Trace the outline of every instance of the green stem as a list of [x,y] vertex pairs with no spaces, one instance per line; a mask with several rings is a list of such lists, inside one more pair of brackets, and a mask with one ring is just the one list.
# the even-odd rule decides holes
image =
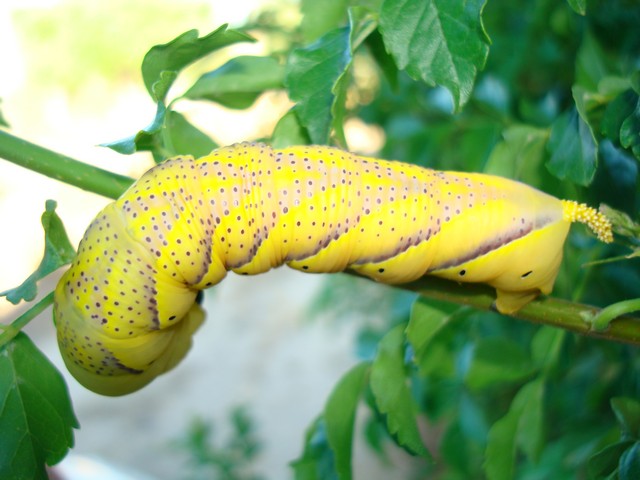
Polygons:
[[594,329],[600,331],[607,329],[613,320],[628,313],[640,310],[640,299],[632,299],[623,301],[607,306],[598,313],[590,320]]
[[0,157],[14,163],[52,178],[113,199],[117,198],[135,181],[128,177],[116,174],[87,164],[44,148],[14,136],[0,129]]
[[37,303],[11,323],[5,327],[0,335],[0,348],[11,341],[28,323],[46,308],[53,303],[54,293],[55,292],[51,291]]
[[[532,322],[561,328],[592,337],[636,345],[640,345],[640,318],[623,315],[629,312],[640,309],[640,300],[638,299],[612,305],[604,309],[550,297],[541,297],[529,303],[511,316]],[[490,287],[470,284],[460,285],[456,283],[433,277],[425,277],[415,282],[402,286],[402,288],[416,292],[426,297],[468,305],[481,310],[494,310],[495,292]],[[594,328],[593,319],[600,318],[599,315],[603,315],[607,322],[608,328],[600,330]]]

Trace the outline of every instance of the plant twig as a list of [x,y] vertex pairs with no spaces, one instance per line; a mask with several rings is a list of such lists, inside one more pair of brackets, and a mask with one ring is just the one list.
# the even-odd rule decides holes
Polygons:
[[[628,316],[617,316],[630,311],[621,309],[608,315],[607,310],[551,297],[540,297],[510,316],[532,322],[562,328],[588,336],[640,346],[640,318]],[[494,310],[495,293],[489,286],[470,284],[461,285],[454,282],[433,277],[425,277],[415,282],[399,287],[416,292],[425,297],[448,301],[460,304],[468,305],[481,310]],[[609,326],[603,330],[595,328],[593,321],[602,312],[608,316]]]
[[611,323],[615,319],[628,313],[640,310],[640,299],[631,299],[609,305],[596,314],[591,320],[592,323],[595,329],[600,330],[605,330]]
[[53,303],[54,294],[53,290],[44,297],[10,324],[2,327],[2,333],[0,333],[0,348],[11,341],[28,323],[50,305]]
[[131,177],[124,176],[92,166],[69,157],[34,144],[10,134],[0,129],[0,157],[11,162],[55,179],[78,187],[85,190],[114,199],[120,196],[134,181]]

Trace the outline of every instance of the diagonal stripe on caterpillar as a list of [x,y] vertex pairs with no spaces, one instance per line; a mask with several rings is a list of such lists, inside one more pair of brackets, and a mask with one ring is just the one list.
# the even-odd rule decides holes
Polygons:
[[54,312],[61,351],[69,370],[86,387],[102,394],[118,395],[135,391],[177,364],[190,348],[191,337],[205,316],[195,301],[198,292],[221,281],[230,270],[246,276],[261,273],[283,264],[305,272],[337,272],[348,269],[389,285],[408,282],[427,274],[465,282],[484,282],[496,288],[498,311],[512,313],[541,293],[550,293],[562,258],[563,245],[572,221],[587,223],[603,241],[611,241],[611,226],[605,217],[589,207],[555,198],[523,184],[495,176],[436,171],[407,164],[358,156],[331,147],[305,146],[275,150],[264,144],[245,143],[218,149],[203,158],[179,157],[170,159],[146,172],[121,198],[107,206],[90,225],[79,247],[77,258],[56,287]]

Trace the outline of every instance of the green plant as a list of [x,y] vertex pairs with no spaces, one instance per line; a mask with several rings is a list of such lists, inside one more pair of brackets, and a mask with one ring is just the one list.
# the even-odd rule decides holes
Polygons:
[[[416,456],[416,475],[443,478],[638,478],[639,319],[621,315],[639,309],[638,252],[638,161],[640,157],[640,76],[638,69],[640,7],[630,1],[510,2],[403,0],[304,2],[302,24],[292,32],[278,23],[277,16],[265,14],[240,31],[222,27],[203,37],[192,30],[165,44],[151,48],[142,62],[142,76],[157,113],[148,126],[125,140],[104,144],[119,152],[149,151],[156,160],[179,154],[203,155],[218,144],[174,108],[182,99],[211,102],[238,109],[249,107],[264,90],[284,90],[296,106],[280,119],[269,141],[278,147],[310,142],[348,147],[347,121],[354,118],[382,127],[387,139],[380,156],[446,169],[489,172],[515,178],[562,197],[609,204],[618,236],[614,246],[601,246],[579,229],[573,232],[555,291],[558,297],[535,300],[516,315],[533,323],[520,322],[489,312],[493,298],[490,290],[427,279],[402,287],[419,293],[409,310],[406,293],[398,302],[406,307],[381,331],[367,332],[376,350],[362,348],[362,360],[338,382],[324,409],[308,431],[300,458],[292,465],[297,479],[352,478],[351,453],[357,409],[369,411],[366,433],[369,444],[383,452],[388,441]],[[62,380],[20,329],[51,301],[49,295],[0,333],[0,429],[7,447],[0,450],[0,476],[8,478],[45,478],[44,465],[58,462],[72,444],[72,430],[77,424]],[[39,172],[114,199],[132,180],[84,164],[0,131],[0,157]],[[285,39],[283,48],[269,56],[240,56],[199,78],[181,94],[173,95],[175,79],[186,66],[232,43],[254,41],[251,32]],[[51,201],[43,217],[47,248],[41,267],[25,284],[4,294],[12,301],[33,300],[38,279],[71,260],[73,251]],[[438,448],[426,449],[425,438],[437,437]],[[358,284],[342,288],[356,299]]]
[[226,480],[258,480],[262,478],[246,472],[248,466],[260,451],[260,444],[255,437],[253,422],[245,407],[235,407],[229,415],[232,428],[231,436],[223,445],[216,445],[214,424],[201,418],[195,418],[183,438],[176,442],[176,445],[188,455],[189,468],[194,473],[190,478],[196,478]]

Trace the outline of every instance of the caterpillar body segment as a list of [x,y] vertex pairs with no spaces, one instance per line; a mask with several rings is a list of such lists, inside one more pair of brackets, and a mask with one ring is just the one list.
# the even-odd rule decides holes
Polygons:
[[487,175],[440,172],[407,164],[361,157],[331,147],[305,146],[274,150],[265,145],[244,143],[216,150],[201,158],[181,157],[170,159],[146,172],[121,198],[106,207],[91,224],[80,245],[77,257],[56,288],[54,312],[61,351],[68,367],[81,383],[100,394],[119,395],[136,390],[176,364],[188,350],[192,334],[204,317],[195,301],[197,292],[220,282],[229,271],[245,275],[258,274],[284,264],[305,272],[336,272],[350,269],[384,283],[395,284],[408,282],[429,274],[460,281],[486,283],[496,288],[498,311],[512,313],[541,293],[550,293],[562,259],[562,248],[572,221],[582,221],[596,229],[603,240],[610,240],[610,226],[604,217],[586,206],[560,200],[515,181]]

